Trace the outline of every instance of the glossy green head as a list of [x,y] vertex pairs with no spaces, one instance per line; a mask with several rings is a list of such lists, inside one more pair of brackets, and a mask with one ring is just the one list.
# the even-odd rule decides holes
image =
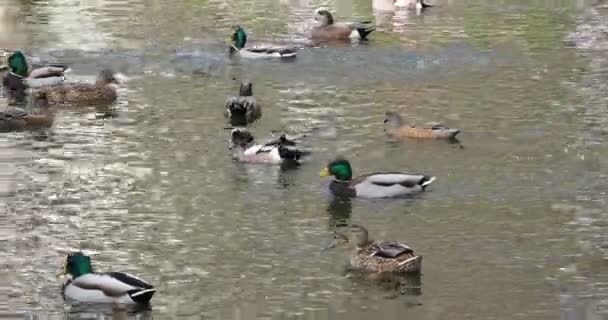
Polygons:
[[348,181],[352,180],[352,170],[349,162],[345,159],[339,158],[329,163],[326,168],[321,171],[320,174],[321,177],[334,176],[337,180]]
[[27,61],[25,57],[21,51],[17,50],[8,58],[8,64],[10,68],[12,73],[25,77],[27,77],[29,71]]
[[234,46],[239,50],[245,47],[247,40],[247,36],[244,30],[241,26],[237,26],[234,33],[232,38]]
[[75,252],[68,255],[66,263],[64,272],[71,274],[75,278],[89,273],[93,273],[91,262],[89,257],[85,255],[81,252]]

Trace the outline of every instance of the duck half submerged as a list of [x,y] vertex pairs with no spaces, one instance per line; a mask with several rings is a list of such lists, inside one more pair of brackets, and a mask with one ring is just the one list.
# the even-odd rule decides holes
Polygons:
[[269,141],[263,144],[256,144],[253,136],[248,130],[238,128],[231,131],[231,138],[232,148],[237,148],[234,156],[238,161],[246,163],[275,164],[291,163],[298,164],[303,157],[309,154],[309,152],[296,149],[294,141],[290,140],[283,134],[277,139]]
[[410,138],[429,139],[439,139],[456,140],[456,136],[460,133],[460,129],[449,128],[441,124],[436,124],[429,127],[417,127],[404,124],[402,118],[398,113],[392,112],[386,112],[384,123],[386,133],[396,139]]
[[369,198],[386,198],[403,196],[424,191],[436,178],[432,176],[417,174],[412,174],[397,172],[377,172],[365,174],[354,178],[352,176],[352,169],[348,160],[342,158],[338,158],[330,163],[320,172],[320,177],[334,176],[329,188],[332,193],[338,196]]
[[257,102],[256,98],[253,95],[251,82],[242,82],[239,91],[239,96],[227,98],[224,115],[231,120],[232,125],[247,124],[252,122],[261,117],[262,113],[261,107]]
[[[374,273],[392,272],[399,273],[420,273],[422,264],[422,256],[415,255],[413,250],[407,245],[400,242],[390,241],[376,241],[369,239],[369,234],[365,227],[358,225],[353,225],[350,227],[356,247],[352,252],[350,258],[350,268],[360,271]],[[350,242],[348,237],[339,233],[335,233],[334,238],[334,242],[329,248]]]
[[314,18],[318,25],[312,28],[311,35],[312,40],[326,41],[339,40],[347,40],[351,39],[366,40],[368,35],[376,29],[369,21],[354,23],[336,23],[331,13],[327,10],[319,8],[315,12],[315,18]]
[[257,46],[245,48],[247,41],[247,36],[244,30],[241,26],[236,26],[235,30],[232,37],[233,43],[230,47],[230,54],[233,55],[237,54],[244,58],[258,59],[277,58],[283,59],[296,57],[296,53],[295,49],[286,47],[264,46]]
[[77,252],[68,254],[64,272],[72,275],[72,279],[67,282],[63,288],[63,294],[65,299],[86,303],[93,303],[142,304],[148,304],[156,291],[153,286],[141,279],[133,275],[127,273],[117,272],[94,273],[91,263],[90,258],[81,252]]

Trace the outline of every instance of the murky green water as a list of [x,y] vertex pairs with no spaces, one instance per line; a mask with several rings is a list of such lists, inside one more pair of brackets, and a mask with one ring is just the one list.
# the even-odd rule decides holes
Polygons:
[[[100,66],[109,65],[129,76],[117,107],[117,117],[99,120],[94,109],[62,110],[50,131],[3,134],[1,140],[2,241],[6,249],[0,253],[8,293],[4,312],[84,319],[97,312],[65,307],[60,294],[61,280],[56,277],[68,251],[80,248],[92,253],[97,269],[135,272],[159,287],[150,312],[126,316],[130,318],[298,319],[608,319],[608,216],[606,212],[607,131],[606,82],[608,7],[567,1],[436,1],[437,7],[422,16],[374,12],[369,1],[248,0],[238,1],[24,1],[0,1],[0,47],[20,47],[45,59],[70,62],[76,79],[92,79]],[[258,137],[269,137],[274,129],[305,135],[303,143],[315,156],[298,170],[282,172],[272,167],[240,165],[231,161],[222,111],[225,98],[237,91],[240,78],[252,80],[265,115],[251,128]],[[340,17],[375,18],[379,26],[368,45],[302,49],[295,63],[228,61],[224,46],[232,24],[246,25],[250,38],[263,42],[302,42],[314,9],[326,5]],[[350,222],[365,224],[378,239],[403,239],[425,257],[422,278],[372,280],[343,276],[348,249],[321,252],[336,226]],[[439,178],[427,193],[416,199],[338,202],[330,198],[317,171],[335,155],[347,155],[358,173],[393,168],[434,174]],[[442,121],[461,130],[462,147],[439,142],[387,143],[381,126],[385,110],[396,110],[415,123]],[[125,318],[124,314],[98,311],[98,316]]]

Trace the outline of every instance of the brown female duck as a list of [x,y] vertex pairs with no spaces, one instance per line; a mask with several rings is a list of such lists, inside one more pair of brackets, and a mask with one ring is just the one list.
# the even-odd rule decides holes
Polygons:
[[458,129],[448,128],[441,124],[437,124],[430,127],[417,127],[409,125],[403,123],[402,117],[398,114],[394,112],[386,112],[384,123],[386,133],[396,139],[410,138],[429,139],[442,139],[455,140],[457,134],[461,131]]
[[31,130],[52,127],[54,120],[54,114],[46,107],[36,108],[31,112],[18,108],[10,108],[0,112],[0,132],[7,132],[16,131]]
[[59,86],[45,88],[35,91],[33,96],[37,99],[43,99],[50,105],[81,105],[108,104],[112,103],[117,99],[116,84],[118,84],[113,72],[108,69],[103,69],[97,77],[95,84],[82,83],[74,84],[66,84]]
[[[379,273],[386,272],[406,273],[421,272],[422,256],[415,255],[413,250],[405,244],[393,241],[376,241],[369,239],[368,230],[361,225],[351,225],[351,232],[355,240],[356,247],[351,254],[350,259],[350,266],[354,269],[365,272]],[[335,241],[329,248],[333,247],[350,242],[347,236],[337,233],[334,235]]]

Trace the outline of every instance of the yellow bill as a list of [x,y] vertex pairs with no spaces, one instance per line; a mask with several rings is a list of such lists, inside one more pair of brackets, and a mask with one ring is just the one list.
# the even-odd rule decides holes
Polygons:
[[330,176],[330,173],[328,168],[326,166],[324,169],[320,171],[319,175],[320,175],[321,178]]

